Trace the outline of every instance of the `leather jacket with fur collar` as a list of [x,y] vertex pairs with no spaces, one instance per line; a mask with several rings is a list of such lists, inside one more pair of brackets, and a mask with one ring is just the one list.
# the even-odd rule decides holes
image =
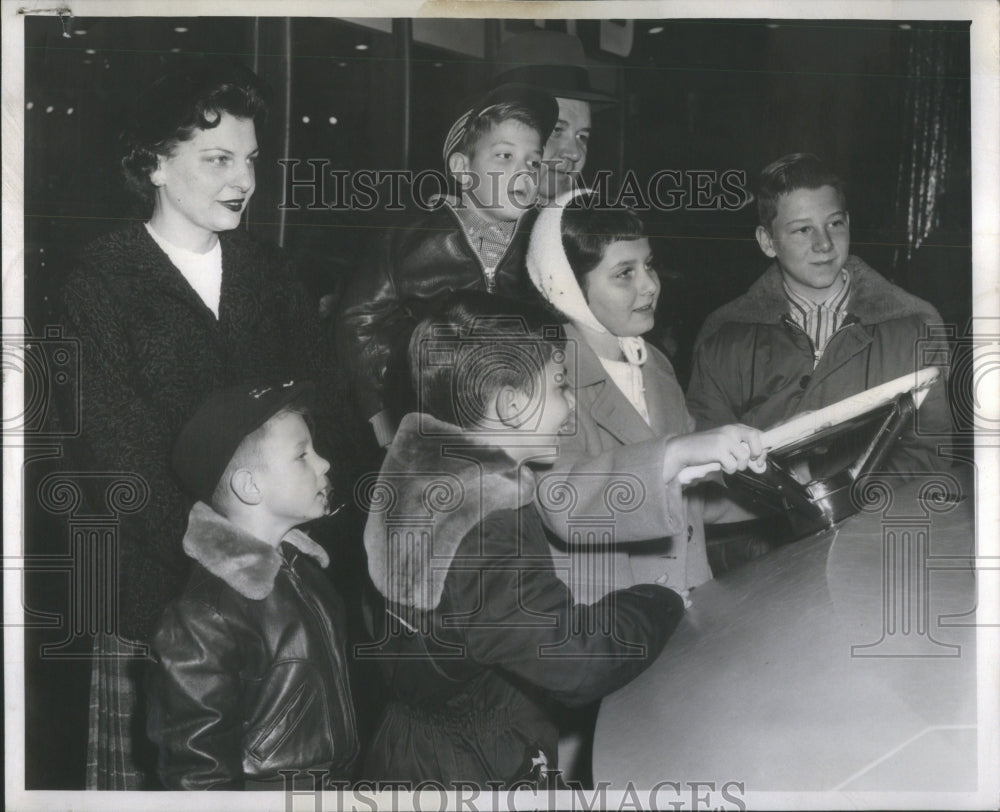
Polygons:
[[272,782],[275,789],[284,787],[280,770],[326,769],[328,780],[349,778],[359,748],[348,676],[342,602],[321,569],[330,562],[324,550],[301,531],[291,531],[278,550],[240,530],[201,502],[192,509],[183,549],[196,562],[184,593],[167,608],[152,641],[153,660],[148,677],[148,733],[159,749],[158,772],[167,789],[240,789],[257,782]]

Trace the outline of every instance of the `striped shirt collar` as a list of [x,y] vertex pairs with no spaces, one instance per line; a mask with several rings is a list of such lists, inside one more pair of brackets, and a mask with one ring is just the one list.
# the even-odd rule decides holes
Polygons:
[[851,289],[850,275],[845,267],[841,272],[842,285],[839,290],[829,296],[824,302],[816,303],[792,291],[784,280],[782,280],[784,292],[789,304],[788,314],[791,320],[807,334],[812,342],[814,353],[814,364],[818,362],[831,337],[842,325],[848,311]]

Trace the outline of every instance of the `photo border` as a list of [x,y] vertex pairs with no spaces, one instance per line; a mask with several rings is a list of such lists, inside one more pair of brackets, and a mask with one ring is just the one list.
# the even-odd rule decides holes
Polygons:
[[[973,316],[976,325],[1000,326],[998,206],[1000,66],[996,47],[1000,6],[988,0],[862,2],[819,0],[812,2],[747,2],[743,0],[714,0],[710,2],[475,2],[385,2],[374,8],[369,2],[304,0],[236,2],[80,0],[69,5],[74,16],[244,16],[554,18],[706,18],[971,20],[971,104]],[[856,808],[996,808],[1000,797],[1000,776],[986,766],[1000,764],[998,607],[1000,603],[1000,565],[990,569],[987,563],[999,561],[1000,491],[999,440],[976,437],[977,488],[976,503],[978,573],[979,753],[980,790],[976,793],[805,793],[748,792],[743,798],[750,808],[791,809]],[[182,798],[185,809],[285,809],[285,799],[247,793],[197,794],[143,793],[137,799],[126,793],[26,791],[23,786],[24,699],[23,682],[24,647],[21,597],[21,572],[12,565],[23,553],[21,502],[22,448],[5,441],[3,467],[4,497],[4,647],[6,803],[9,809],[176,809]],[[3,312],[5,328],[23,316],[24,44],[25,14],[52,14],[52,3],[2,1],[2,224]],[[1000,372],[984,368],[985,386],[978,392],[980,410],[995,421],[1000,417]],[[4,415],[19,414],[24,395],[19,379],[5,370]],[[515,800],[515,808],[534,808],[552,799],[527,795]],[[396,802],[404,810],[403,797],[372,796],[379,805]],[[294,808],[312,809],[305,800]],[[438,808],[436,799],[421,808]],[[557,794],[555,804],[570,800]],[[359,800],[354,808],[371,808]]]

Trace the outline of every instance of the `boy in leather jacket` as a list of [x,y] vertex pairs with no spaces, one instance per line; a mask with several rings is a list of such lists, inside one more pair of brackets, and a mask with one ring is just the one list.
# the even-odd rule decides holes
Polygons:
[[314,787],[305,770],[321,771],[326,781],[349,779],[359,749],[347,669],[342,603],[320,568],[329,565],[327,553],[296,526],[327,514],[330,464],[316,453],[301,403],[313,391],[310,384],[288,382],[273,386],[235,387],[212,394],[183,428],[173,449],[173,466],[184,487],[199,500],[191,510],[182,548],[195,562],[185,592],[167,607],[151,643],[154,660],[148,674],[148,733],[158,749],[158,774],[167,789],[286,789],[286,776]]
[[360,417],[370,423],[379,446],[387,447],[411,394],[406,385],[405,356],[410,332],[427,310],[428,301],[447,291],[475,289],[515,297],[533,294],[524,266],[528,238],[534,217],[542,149],[558,118],[558,105],[549,93],[529,86],[507,84],[493,89],[456,120],[445,140],[442,157],[459,193],[457,197],[436,198],[428,210],[406,215],[402,223],[378,236],[366,264],[349,283],[336,316],[336,349],[342,368],[348,370],[350,387]]

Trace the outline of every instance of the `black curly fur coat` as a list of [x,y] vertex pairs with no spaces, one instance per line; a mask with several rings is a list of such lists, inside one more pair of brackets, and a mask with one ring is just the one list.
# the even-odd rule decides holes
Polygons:
[[[66,334],[81,341],[81,378],[79,383],[82,441],[74,462],[86,471],[138,474],[148,486],[148,501],[133,514],[120,515],[118,562],[118,633],[132,640],[147,640],[165,604],[182,591],[190,565],[180,546],[192,500],[182,493],[169,467],[169,451],[177,432],[203,398],[215,388],[246,382],[312,378],[320,387],[316,417],[319,434],[317,445],[338,457],[337,446],[343,439],[331,354],[320,333],[316,308],[277,248],[258,244],[240,230],[221,234],[223,277],[218,321],[140,223],[102,238],[84,249],[80,266],[66,279],[61,298]],[[108,508],[99,503],[90,506],[98,512]]]

